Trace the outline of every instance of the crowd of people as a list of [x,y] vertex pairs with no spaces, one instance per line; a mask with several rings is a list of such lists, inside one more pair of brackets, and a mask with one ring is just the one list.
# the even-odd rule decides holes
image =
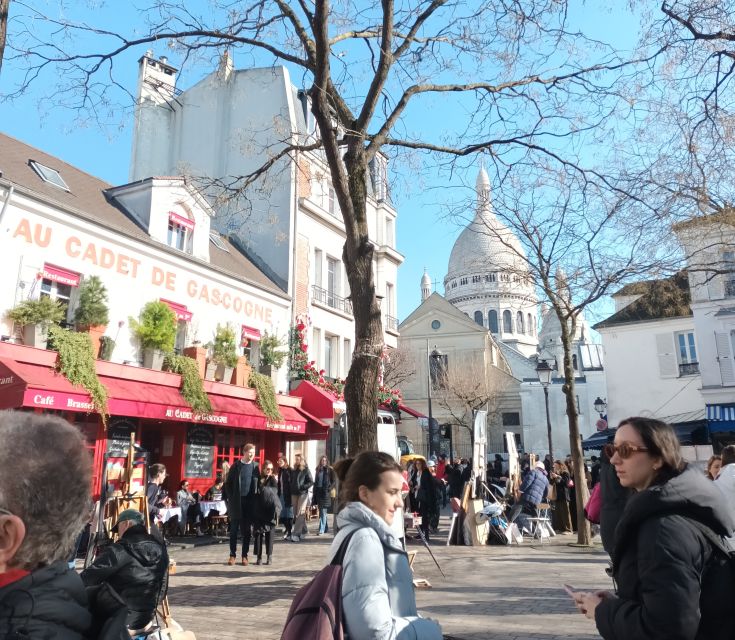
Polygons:
[[[684,460],[673,428],[655,419],[635,417],[623,421],[581,482],[600,483],[602,541],[610,556],[615,592],[568,590],[580,612],[594,621],[604,640],[671,638],[686,640],[717,640],[731,637],[735,621],[735,575],[728,542],[735,529],[735,446],[728,446],[707,462],[706,474]],[[80,431],[59,417],[4,411],[0,415],[0,577],[0,637],[78,640],[121,640],[153,628],[157,608],[167,592],[169,560],[164,540],[136,508],[117,513],[114,528],[118,540],[100,546],[92,563],[79,573],[66,563],[88,519],[92,465]],[[432,517],[458,490],[451,478],[465,474],[470,462],[416,459],[406,470],[385,453],[365,452],[331,466],[323,456],[313,474],[299,453],[291,466],[284,455],[258,465],[253,444],[245,444],[237,461],[218,478],[206,496],[226,501],[230,524],[230,565],[236,562],[241,541],[240,563],[247,565],[251,541],[256,563],[272,561],[274,531],[279,520],[292,542],[306,534],[306,510],[311,504],[318,513],[318,535],[329,531],[327,515],[335,500],[339,503],[336,534],[328,558],[342,557],[341,599],[345,630],[351,640],[411,637],[433,640],[443,638],[439,622],[418,615],[407,554],[391,525],[400,509],[416,507],[428,524],[425,535],[431,534]],[[569,506],[575,478],[566,462],[547,459],[526,466],[511,516],[535,509],[554,490],[555,524],[562,529],[575,526]],[[169,499],[163,489],[167,469],[158,463],[150,466],[149,509],[153,523]],[[187,483],[183,482],[175,499],[196,514],[196,499],[191,503]],[[64,467],[64,482],[49,482],[49,470]],[[502,458],[493,461],[493,477],[503,477]],[[201,523],[195,514],[191,521],[195,527]]]

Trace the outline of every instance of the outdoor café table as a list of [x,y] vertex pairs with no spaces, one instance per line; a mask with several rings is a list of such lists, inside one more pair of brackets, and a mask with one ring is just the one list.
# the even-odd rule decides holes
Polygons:
[[160,508],[157,517],[157,521],[164,524],[174,517],[181,517],[181,507],[171,507],[167,508]]
[[224,500],[220,500],[218,501],[200,501],[199,504],[201,509],[202,517],[205,518],[207,517],[210,511],[214,510],[218,512],[220,516],[226,514],[227,510],[226,504]]

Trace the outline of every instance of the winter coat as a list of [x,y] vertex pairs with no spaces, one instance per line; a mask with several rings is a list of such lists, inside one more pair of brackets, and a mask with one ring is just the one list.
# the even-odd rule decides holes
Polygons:
[[604,549],[608,554],[612,554],[615,537],[615,530],[624,510],[628,498],[632,495],[632,491],[624,487],[620,483],[614,468],[603,451],[601,459],[600,480],[601,507],[600,514],[600,536]]
[[542,502],[547,492],[548,486],[548,480],[544,472],[539,469],[534,468],[527,473],[523,480],[519,490],[523,494],[520,501],[536,506]]
[[237,460],[233,464],[228,472],[227,478],[225,484],[227,499],[228,516],[233,520],[239,520],[245,517],[254,518],[257,501],[257,496],[260,479],[260,473],[257,461],[253,460],[253,472],[251,478],[251,483],[250,490],[246,498],[246,509],[247,513],[243,514],[241,497],[240,492],[240,471],[243,464],[241,460]]
[[351,502],[346,504],[337,517],[339,529],[330,549],[329,560],[333,558],[347,535],[355,531],[349,543],[343,562],[342,600],[344,621],[349,640],[442,640],[441,627],[434,621],[418,616],[413,585],[413,578],[406,553],[386,522],[361,502]]
[[703,533],[687,519],[692,519],[707,526],[718,536],[730,535],[735,527],[735,518],[713,484],[696,469],[689,467],[679,475],[660,485],[655,485],[629,498],[616,529],[613,553],[613,575],[617,585],[617,598],[604,598],[595,611],[596,626],[604,640],[723,640],[731,638],[735,624],[735,579],[725,554],[715,550]]
[[165,547],[141,525],[136,525],[127,529],[119,541],[104,548],[93,564],[83,571],[81,575],[83,581],[88,586],[108,583],[123,598],[129,610],[127,624],[132,629],[142,629],[153,619],[157,605],[163,598],[167,592],[169,559]]
[[4,640],[130,640],[125,624],[127,612],[124,602],[109,586],[86,590],[80,576],[63,561],[39,569],[20,579],[0,588],[0,637]]
[[287,497],[287,502],[290,501],[291,491],[291,477],[292,469],[288,466],[279,470],[277,482],[278,484],[278,495]]
[[160,508],[159,504],[161,491],[161,486],[153,482],[149,482],[146,490],[149,512],[149,516],[152,522],[154,522],[157,515],[158,515]]
[[278,494],[278,484],[275,477],[271,476],[264,479],[260,486],[260,490],[258,495],[255,516],[255,522],[256,526],[261,526],[268,525],[275,526],[281,510],[281,503]]
[[556,486],[556,501],[563,500],[570,502],[570,491],[568,485],[571,478],[568,472],[564,472],[551,480]]
[[326,509],[330,508],[332,504],[331,490],[335,485],[335,474],[331,467],[318,467],[315,474],[313,503],[321,508]]
[[732,510],[735,510],[735,463],[727,464],[721,469],[720,473],[714,482],[714,486],[719,490],[726,499]]
[[428,468],[425,468],[421,473],[417,496],[421,510],[428,509],[432,509],[434,504],[436,501],[434,478]]
[[305,466],[302,469],[296,468],[291,469],[290,487],[292,496],[306,495],[313,484],[313,480],[309,467]]

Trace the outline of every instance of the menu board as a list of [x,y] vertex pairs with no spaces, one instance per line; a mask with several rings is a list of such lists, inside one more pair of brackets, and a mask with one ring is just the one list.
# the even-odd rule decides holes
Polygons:
[[127,457],[131,433],[137,431],[135,422],[125,419],[112,419],[108,425],[107,440],[107,451],[111,458],[122,457]]
[[208,478],[213,477],[213,472],[215,455],[214,442],[214,432],[212,428],[206,425],[189,425],[187,432],[185,451],[185,467],[184,476],[188,478]]

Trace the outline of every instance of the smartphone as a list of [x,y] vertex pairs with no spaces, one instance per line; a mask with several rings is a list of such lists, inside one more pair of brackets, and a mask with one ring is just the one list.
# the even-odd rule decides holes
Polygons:
[[563,584],[563,587],[570,597],[574,598],[575,596],[575,590],[568,584]]

